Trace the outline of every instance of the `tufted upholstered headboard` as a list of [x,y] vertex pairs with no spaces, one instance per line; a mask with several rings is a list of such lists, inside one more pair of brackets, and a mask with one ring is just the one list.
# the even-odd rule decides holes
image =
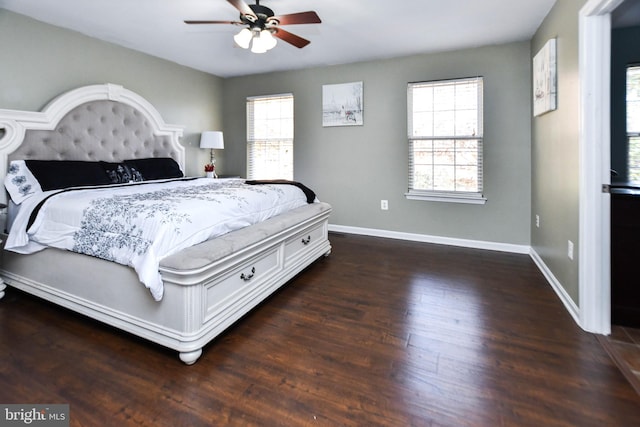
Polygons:
[[[0,109],[0,179],[4,179],[9,161],[21,159],[55,160],[118,161],[137,158],[160,157],[170,157],[176,160],[183,172],[185,171],[185,148],[178,142],[183,132],[182,127],[166,124],[156,109],[142,97],[118,85],[106,84],[88,86],[76,89],[57,97],[40,112],[30,112]],[[6,203],[6,191],[0,191],[0,203]]]

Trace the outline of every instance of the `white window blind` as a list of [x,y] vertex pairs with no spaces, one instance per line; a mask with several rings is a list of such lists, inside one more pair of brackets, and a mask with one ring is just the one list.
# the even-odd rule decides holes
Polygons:
[[628,181],[636,183],[640,183],[640,66],[636,65],[627,67],[626,92],[626,107],[627,111],[626,124],[628,146],[627,147],[627,155]]
[[293,137],[294,123],[293,94],[288,94],[275,95],[247,98],[247,179],[293,179]]
[[483,128],[483,79],[479,77],[429,82],[409,83],[407,96],[408,104],[409,174],[408,198],[415,199],[484,203],[483,192],[483,164],[482,160]]

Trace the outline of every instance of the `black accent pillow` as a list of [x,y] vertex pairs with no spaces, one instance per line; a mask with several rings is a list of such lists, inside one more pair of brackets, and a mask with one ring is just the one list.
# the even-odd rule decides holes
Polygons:
[[104,170],[98,162],[77,161],[69,160],[25,160],[26,165],[38,181],[43,191],[72,187],[81,186],[106,185],[111,183]]
[[141,173],[144,180],[152,180],[163,179],[180,178],[184,176],[177,162],[172,158],[147,158],[143,159],[137,159],[125,160],[124,163],[130,167],[135,169]]
[[119,184],[133,182],[139,182],[144,180],[143,175],[136,169],[128,165],[124,162],[118,163],[103,162],[102,160],[101,164],[111,184]]

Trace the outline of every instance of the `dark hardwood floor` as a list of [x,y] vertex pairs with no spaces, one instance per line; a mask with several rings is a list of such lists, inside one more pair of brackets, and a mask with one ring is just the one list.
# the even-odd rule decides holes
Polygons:
[[607,352],[636,391],[640,394],[640,329],[626,326],[616,325],[612,325],[611,335],[605,336],[600,335],[597,337]]
[[596,337],[579,329],[528,256],[358,236],[331,234],[332,256],[320,260],[204,349],[203,357],[193,366],[182,365],[175,353],[11,289],[0,303],[0,403],[70,403],[71,425],[215,426],[220,425],[307,426],[640,426],[640,398],[611,360]]

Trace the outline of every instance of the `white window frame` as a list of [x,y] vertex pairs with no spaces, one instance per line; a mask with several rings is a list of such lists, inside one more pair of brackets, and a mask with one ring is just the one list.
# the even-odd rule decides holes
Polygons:
[[[408,134],[409,150],[409,181],[408,190],[405,194],[406,199],[417,200],[477,204],[485,204],[487,199],[483,195],[483,77],[472,77],[471,78],[453,79],[408,83],[407,90]],[[434,143],[441,141],[454,141],[454,151],[457,155],[460,151],[456,151],[457,141],[463,142],[468,141],[477,141],[477,161],[475,165],[477,173],[477,191],[445,190],[413,188],[414,182],[414,144],[421,141],[430,141]],[[453,87],[460,85],[468,85],[469,81],[477,84],[477,91],[476,128],[467,133],[454,130],[451,134],[436,134],[435,130],[421,135],[420,123],[414,123],[414,96],[414,92],[422,88]],[[437,111],[425,112],[428,118],[435,126]],[[457,112],[462,110],[455,106],[456,101],[452,101],[454,105],[450,113],[453,114],[453,128],[455,129],[455,117]],[[454,155],[454,163],[450,164],[456,169],[458,156]]]
[[[293,146],[294,142],[294,104],[293,93],[284,93],[271,95],[247,97],[246,104],[247,126],[247,179],[284,179],[293,180],[294,168]],[[281,112],[275,111],[269,111],[266,117],[256,117],[256,107],[259,103],[277,101],[286,99],[291,101],[290,110]],[[263,174],[259,174],[261,168],[255,160],[259,151],[270,153],[270,156],[277,158],[275,162],[278,166],[275,171],[263,170]],[[280,173],[283,169],[288,173]],[[256,124],[256,120],[263,122]],[[256,126],[262,126],[259,130]]]

